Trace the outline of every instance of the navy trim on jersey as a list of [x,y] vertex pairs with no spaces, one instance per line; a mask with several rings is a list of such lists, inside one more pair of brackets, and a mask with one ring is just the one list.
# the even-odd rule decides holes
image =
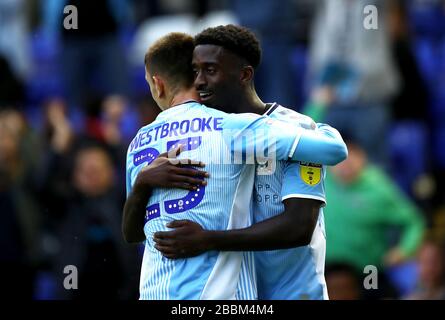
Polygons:
[[191,99],[190,99],[172,106],[169,108],[174,107],[181,105],[190,103],[194,102],[192,103],[197,103],[201,104],[201,103],[195,100]]
[[275,110],[279,105],[277,103],[273,103],[269,109],[267,110],[269,111],[266,111],[265,115],[269,115],[275,111]]

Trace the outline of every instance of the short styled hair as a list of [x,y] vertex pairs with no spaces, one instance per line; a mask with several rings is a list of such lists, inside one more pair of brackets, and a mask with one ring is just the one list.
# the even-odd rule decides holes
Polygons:
[[194,43],[193,37],[184,33],[174,32],[166,35],[155,42],[148,50],[144,59],[145,66],[150,75],[160,75],[173,87],[177,88],[179,87],[188,88],[192,86],[194,81],[193,71],[191,63],[193,57]]
[[259,42],[256,36],[248,29],[244,27],[229,24],[229,25],[207,28],[195,36],[195,45],[215,45],[220,46],[230,51],[240,57],[245,59],[253,68],[257,68],[261,60],[261,50]]

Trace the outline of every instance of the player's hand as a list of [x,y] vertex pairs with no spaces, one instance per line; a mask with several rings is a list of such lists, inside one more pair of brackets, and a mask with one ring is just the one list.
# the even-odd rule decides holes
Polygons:
[[200,186],[204,186],[208,183],[203,179],[209,177],[209,175],[206,171],[198,170],[192,167],[198,167],[202,168],[206,165],[199,161],[193,161],[189,159],[175,159],[181,152],[180,146],[172,151],[160,154],[154,161],[140,171],[136,179],[134,189],[142,189],[145,187],[154,188],[158,187],[169,188],[177,188],[189,190],[195,190]]
[[153,237],[155,244],[155,248],[164,256],[171,259],[187,258],[196,256],[208,250],[207,246],[206,231],[198,223],[187,220],[176,220],[167,224],[167,227],[175,229],[171,231],[160,231],[155,233]]

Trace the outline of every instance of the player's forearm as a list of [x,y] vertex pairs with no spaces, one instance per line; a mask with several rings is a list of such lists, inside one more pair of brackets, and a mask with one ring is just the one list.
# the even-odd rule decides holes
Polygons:
[[292,161],[302,161],[327,165],[335,165],[346,159],[348,154],[346,145],[337,130],[327,125],[320,125],[318,130],[314,131],[310,130],[303,130],[299,141],[295,151],[292,156]]
[[144,222],[145,209],[151,194],[151,188],[147,187],[135,187],[128,197],[124,207],[122,226],[122,230],[125,241],[129,243],[136,243],[141,242],[145,240],[145,236],[143,228]]
[[282,249],[308,245],[312,235],[313,227],[308,227],[308,223],[302,223],[296,224],[286,214],[282,214],[253,225],[247,228],[241,229],[221,231],[208,231],[206,236],[210,249],[208,250],[231,251],[258,251]]

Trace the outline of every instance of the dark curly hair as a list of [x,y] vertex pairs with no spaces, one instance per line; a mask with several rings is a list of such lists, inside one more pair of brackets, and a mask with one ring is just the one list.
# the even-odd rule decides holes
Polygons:
[[258,40],[252,31],[244,27],[229,24],[229,25],[207,28],[195,36],[195,45],[215,45],[220,46],[228,50],[245,59],[253,68],[257,68],[261,60],[261,48]]

